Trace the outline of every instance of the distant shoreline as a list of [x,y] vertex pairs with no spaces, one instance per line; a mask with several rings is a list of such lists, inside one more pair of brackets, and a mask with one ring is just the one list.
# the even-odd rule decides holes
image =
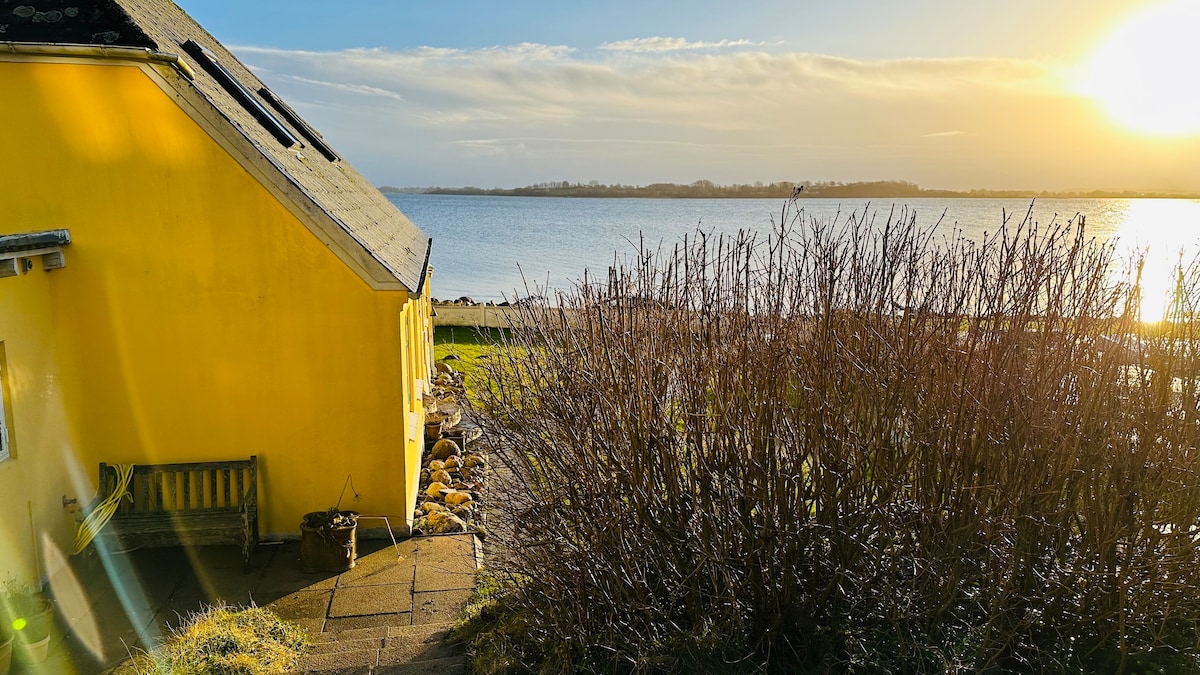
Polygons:
[[827,182],[813,183],[784,183],[720,186],[705,180],[686,185],[665,183],[640,186],[590,184],[546,183],[517,188],[435,187],[422,188],[383,186],[378,189],[385,194],[586,198],[720,199],[768,198],[773,199],[796,197],[802,199],[852,198],[857,199],[896,199],[919,198],[952,199],[968,198],[995,199],[1200,199],[1200,193],[1182,193],[1107,190],[1075,191],[990,190],[984,189],[960,191],[921,188],[915,184],[898,181],[883,181],[848,183]]

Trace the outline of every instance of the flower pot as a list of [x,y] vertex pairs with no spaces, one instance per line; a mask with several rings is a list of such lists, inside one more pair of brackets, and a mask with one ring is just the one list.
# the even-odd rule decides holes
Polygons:
[[24,664],[36,664],[44,662],[47,658],[49,653],[50,636],[47,635],[35,641],[20,643],[17,655],[19,661]]
[[[20,663],[29,664],[41,663],[47,657],[54,616],[54,604],[38,591],[22,588],[17,591],[12,591],[12,586],[6,596],[0,599],[0,625],[4,626],[9,642],[6,655],[0,652],[0,662],[7,660],[10,664],[14,659]],[[5,671],[0,668],[0,675]]]
[[11,668],[13,652],[14,637],[10,635],[8,636],[0,635],[0,675],[8,675]]
[[335,512],[342,517],[342,524],[327,524],[322,521],[330,514],[326,512],[313,512],[306,515],[301,525],[301,539],[300,552],[301,570],[306,573],[321,572],[344,572],[354,567],[356,554],[356,543],[357,513],[352,511]]
[[42,609],[31,613],[25,617],[25,623],[22,629],[16,632],[17,644],[30,644],[42,641],[49,638],[54,619],[53,614],[53,604],[48,600],[43,600],[44,605]]
[[427,419],[425,426],[425,437],[427,441],[435,441],[440,438],[443,430],[443,421],[439,419],[434,421]]

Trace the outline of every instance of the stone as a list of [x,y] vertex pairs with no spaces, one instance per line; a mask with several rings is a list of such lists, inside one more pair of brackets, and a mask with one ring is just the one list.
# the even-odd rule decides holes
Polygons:
[[460,360],[460,356],[456,354],[449,354],[443,357],[443,361]]
[[430,477],[430,469],[423,469],[420,474],[420,482],[425,483],[429,481]]
[[437,497],[441,496],[443,490],[447,490],[448,486],[439,482],[432,482],[425,490],[425,494],[433,497]]
[[435,459],[429,461],[426,466],[430,472],[446,469],[445,464],[442,460]]
[[433,482],[445,484],[450,484],[452,481],[451,475],[445,470],[441,470],[433,471],[430,477]]
[[451,375],[455,372],[453,368],[448,364],[444,362],[440,362],[436,364],[436,370],[440,373]]
[[486,465],[486,459],[480,453],[472,453],[467,455],[463,460],[464,466],[469,467],[483,466]]
[[419,509],[421,515],[427,515],[434,512],[439,512],[446,511],[447,507],[435,502],[424,502]]
[[472,515],[471,508],[469,505],[461,505],[453,509],[452,513],[462,519],[467,520],[471,519]]
[[464,505],[473,501],[472,495],[468,492],[460,491],[455,490],[450,492],[445,495],[445,501],[447,505],[451,507]]
[[460,475],[464,481],[470,481],[473,476],[472,468],[462,467],[458,469]]
[[443,511],[436,511],[429,514],[426,520],[430,532],[438,534],[456,532],[462,532],[466,530],[466,523],[460,518],[452,513]]
[[456,455],[452,455],[445,460],[443,468],[447,470],[458,468],[462,465],[462,460]]
[[437,460],[444,460],[452,455],[456,455],[459,451],[459,447],[453,440],[447,439],[442,439],[436,442],[431,451],[432,457]]

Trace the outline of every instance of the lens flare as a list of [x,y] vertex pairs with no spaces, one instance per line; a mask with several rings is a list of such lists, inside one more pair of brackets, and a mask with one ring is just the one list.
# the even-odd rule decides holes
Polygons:
[[1077,92],[1091,99],[1117,124],[1129,130],[1151,136],[1170,137],[1200,135],[1200,88],[1196,87],[1194,70],[1200,62],[1200,41],[1195,38],[1196,27],[1200,25],[1200,3],[1193,0],[1176,0],[1152,6],[1128,18],[1103,40],[1080,70],[1075,87]]

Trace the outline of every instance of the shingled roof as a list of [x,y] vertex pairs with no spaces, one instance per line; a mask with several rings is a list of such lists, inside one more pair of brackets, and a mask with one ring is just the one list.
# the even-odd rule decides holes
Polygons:
[[[180,85],[193,87],[319,211],[334,221],[362,250],[408,290],[419,293],[423,286],[432,241],[362,176],[339,157],[330,146],[209,33],[170,0],[11,0],[0,3],[0,42],[131,47],[175,55],[188,67],[190,79],[178,78]],[[221,82],[222,70],[242,85],[240,91]]]

